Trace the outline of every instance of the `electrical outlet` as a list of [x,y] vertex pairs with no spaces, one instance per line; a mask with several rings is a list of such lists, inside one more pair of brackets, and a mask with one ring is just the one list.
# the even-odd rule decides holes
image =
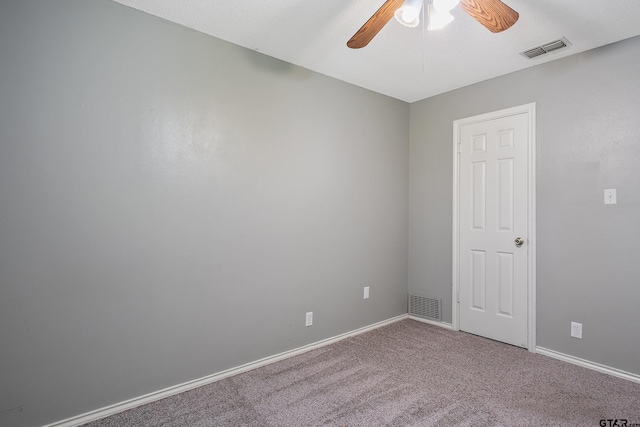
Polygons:
[[571,322],[571,337],[582,339],[582,325],[581,323]]
[[363,299],[369,299],[369,292],[370,288],[368,287],[364,287],[364,290]]
[[306,313],[305,326],[307,327],[312,325],[313,323],[313,312],[308,312]]

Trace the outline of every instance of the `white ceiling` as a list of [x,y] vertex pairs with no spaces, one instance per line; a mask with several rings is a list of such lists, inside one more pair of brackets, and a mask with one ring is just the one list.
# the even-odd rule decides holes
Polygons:
[[[491,33],[458,7],[452,12],[456,19],[444,29],[425,33],[422,26],[415,28],[404,27],[392,19],[366,48],[357,50],[349,49],[345,43],[382,4],[383,0],[113,0],[118,2],[230,42],[335,78],[408,102],[412,102],[494,77],[584,51],[640,34],[640,0],[502,0],[520,14],[520,20],[511,28],[499,34]],[[522,57],[519,52],[564,37],[572,43],[571,47],[531,60]]]

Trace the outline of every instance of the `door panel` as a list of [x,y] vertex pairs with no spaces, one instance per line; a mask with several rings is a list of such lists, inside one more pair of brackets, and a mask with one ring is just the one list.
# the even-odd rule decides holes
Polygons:
[[498,166],[497,170],[498,176],[498,204],[499,208],[498,213],[498,226],[501,231],[513,231],[513,225],[514,210],[513,201],[513,158],[498,160]]
[[513,299],[514,291],[513,268],[513,253],[504,253],[498,252],[497,256],[498,260],[498,314],[512,318],[513,316],[513,307],[514,303]]
[[473,180],[472,184],[473,192],[472,196],[473,210],[473,228],[477,230],[484,230],[486,223],[486,162],[474,162],[472,165],[473,171],[472,180]]
[[477,310],[484,312],[486,305],[486,254],[484,251],[476,250],[471,250],[472,263],[471,261],[472,275],[471,279],[472,295],[473,295],[471,308]]

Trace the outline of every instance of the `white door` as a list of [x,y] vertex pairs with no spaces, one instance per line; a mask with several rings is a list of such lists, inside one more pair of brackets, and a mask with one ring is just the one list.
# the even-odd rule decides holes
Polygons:
[[459,326],[461,330],[518,346],[527,347],[528,305],[528,259],[527,255],[528,176],[529,121],[528,112],[463,125],[458,128],[459,152],[458,226],[459,230]]

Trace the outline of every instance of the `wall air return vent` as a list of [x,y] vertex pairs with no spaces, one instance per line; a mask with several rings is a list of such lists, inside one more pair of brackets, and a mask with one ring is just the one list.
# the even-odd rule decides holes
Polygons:
[[564,37],[563,38],[532,48],[520,53],[524,56],[530,59],[532,59],[560,49],[565,48],[572,44]]
[[430,298],[416,295],[409,294],[409,315],[421,317],[432,320],[440,321],[442,320],[441,305],[441,300],[439,299]]

